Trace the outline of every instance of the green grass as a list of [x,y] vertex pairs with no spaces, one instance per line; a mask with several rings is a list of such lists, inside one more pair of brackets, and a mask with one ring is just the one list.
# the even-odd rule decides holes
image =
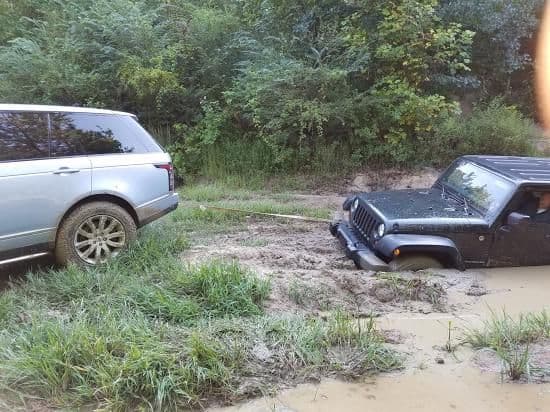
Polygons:
[[204,183],[185,185],[178,191],[184,201],[208,202],[224,200],[248,200],[256,196],[258,192],[253,192],[249,190],[224,184],[217,182],[212,183]]
[[491,318],[485,322],[482,328],[467,330],[465,341],[477,349],[486,348],[493,349],[501,359],[503,363],[503,371],[513,380],[517,380],[529,372],[529,349],[530,345],[544,339],[550,338],[550,315],[546,312],[521,314],[516,320],[504,311],[500,314],[491,312]]
[[536,313],[520,314],[516,320],[504,311],[500,314],[491,311],[491,316],[489,320],[485,321],[482,328],[468,330],[466,334],[466,341],[476,349],[483,348],[490,348],[498,351],[500,348],[509,349],[521,345],[529,344],[545,338],[550,338],[550,314],[546,311]]
[[253,274],[234,263],[213,262],[196,268],[190,268],[175,274],[168,279],[168,288],[180,294],[196,300],[203,308],[203,317],[205,313],[215,317],[232,316],[247,316],[258,315],[262,313],[261,306],[270,293],[270,285],[268,281],[259,279]]
[[[258,219],[269,220],[280,219],[254,215],[254,212],[262,213],[281,214],[327,219],[331,217],[333,210],[326,207],[313,207],[302,204],[290,193],[286,192],[275,194],[270,194],[264,191],[257,192],[218,183],[211,184],[207,183],[197,183],[180,189],[182,202],[177,210],[170,215],[170,219],[179,226],[182,233],[197,233],[210,235],[243,228],[249,216],[254,216]],[[244,213],[211,209],[208,206],[244,210]]]
[[[287,383],[297,375],[305,377],[317,373],[358,376],[368,373],[391,370],[400,366],[400,360],[395,353],[386,348],[372,321],[360,328],[356,320],[342,313],[335,313],[326,320],[297,317],[262,317],[215,319],[194,328],[176,328],[173,324],[153,322],[139,311],[114,309],[106,305],[91,306],[75,306],[69,318],[35,317],[25,325],[2,335],[0,353],[0,376],[4,382],[24,394],[43,397],[55,405],[75,407],[97,403],[102,407],[118,410],[135,408],[140,405],[153,410],[163,410],[200,405],[203,400],[238,398],[238,387],[244,376],[264,376],[263,385]],[[253,350],[261,343],[269,350],[270,362],[257,358]],[[269,375],[276,369],[278,374]]]
[[[336,374],[354,376],[397,368],[401,362],[394,352],[387,349],[372,322],[365,326],[345,313],[335,313],[327,319],[313,319],[297,316],[269,316],[264,313],[264,303],[269,298],[270,282],[235,263],[215,261],[200,265],[184,265],[178,256],[188,245],[187,229],[195,225],[199,228],[213,218],[216,223],[233,224],[234,215],[192,213],[182,207],[179,215],[169,217],[148,227],[130,250],[107,264],[95,269],[72,267],[29,274],[0,296],[0,383],[18,399],[44,399],[50,406],[73,409],[81,406],[114,410],[167,410],[205,406],[216,400],[224,402],[259,393],[267,387],[297,382],[313,373]],[[238,388],[247,377],[259,383],[258,390],[243,394]],[[258,358],[255,351],[261,343],[271,353],[269,362]]]

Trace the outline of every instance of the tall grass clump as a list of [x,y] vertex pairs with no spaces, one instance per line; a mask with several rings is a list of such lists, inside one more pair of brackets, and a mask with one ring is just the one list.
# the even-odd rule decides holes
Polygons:
[[3,382],[13,385],[24,393],[37,394],[57,405],[80,406],[91,403],[98,403],[103,407],[116,410],[128,410],[140,404],[154,410],[172,409],[184,405],[197,405],[200,395],[225,384],[229,373],[217,348],[195,335],[182,334],[180,343],[176,345],[165,339],[163,330],[150,322],[137,311],[113,311],[105,305],[96,309],[82,308],[71,320],[49,319],[34,319],[25,327],[4,336],[0,353],[0,372]]
[[[109,305],[99,305],[93,308],[75,304],[71,318],[33,317],[23,327],[0,334],[0,379],[23,396],[42,397],[54,406],[95,407],[113,410],[145,409],[162,411],[206,405],[214,399],[233,400],[243,396],[239,388],[245,377],[264,377],[258,383],[258,393],[264,385],[299,382],[311,375],[320,373],[355,377],[371,372],[387,371],[400,367],[400,359],[393,351],[385,347],[382,337],[377,333],[372,320],[363,325],[345,313],[333,313],[327,320],[292,316],[213,319],[202,321],[194,328],[179,328],[169,323],[153,322],[146,316],[129,308],[113,310]],[[259,358],[255,349],[260,345],[266,348],[267,356]]]
[[17,311],[16,303],[13,294],[8,292],[0,295],[0,329],[8,325],[15,315]]
[[496,350],[500,348],[510,348],[520,345],[530,344],[542,339],[550,337],[550,316],[547,311],[536,313],[520,314],[517,320],[504,311],[501,313],[491,312],[491,316],[489,320],[485,321],[482,328],[468,330],[466,334],[466,342],[470,344],[476,349],[485,348],[490,348]]
[[191,296],[198,301],[203,309],[211,316],[217,317],[232,316],[245,316],[258,315],[262,313],[261,305],[269,295],[270,289],[270,284],[268,280],[260,279],[248,270],[244,269],[235,262],[227,263],[216,261],[194,268],[188,268],[176,274],[170,280],[169,287],[181,294]]
[[530,345],[550,336],[550,315],[545,311],[538,313],[521,314],[516,320],[504,311],[500,314],[492,312],[489,320],[485,322],[483,328],[469,330],[466,334],[466,342],[472,345],[475,349],[488,348],[493,349],[502,361],[504,372],[513,380],[518,380],[529,371]]

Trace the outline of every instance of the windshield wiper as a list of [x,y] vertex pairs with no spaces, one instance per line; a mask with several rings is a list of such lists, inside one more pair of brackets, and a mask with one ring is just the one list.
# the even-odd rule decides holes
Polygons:
[[464,211],[466,214],[470,214],[468,202],[466,197],[464,195],[463,197],[464,207]]

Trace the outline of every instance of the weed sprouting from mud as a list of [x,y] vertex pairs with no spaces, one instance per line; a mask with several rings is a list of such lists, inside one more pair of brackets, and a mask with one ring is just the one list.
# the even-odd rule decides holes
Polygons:
[[466,332],[466,341],[476,349],[489,348],[495,351],[503,363],[503,372],[513,380],[517,380],[526,374],[529,376],[530,345],[550,337],[550,317],[547,311],[519,315],[518,319],[514,319],[504,311],[500,314],[491,311],[491,317],[481,329],[471,329]]
[[519,380],[523,375],[528,374],[529,364],[529,356],[530,352],[528,343],[524,347],[504,348],[498,348],[496,352],[503,363],[503,372],[513,380]]
[[510,349],[522,345],[533,343],[542,339],[550,337],[550,317],[547,311],[536,313],[520,314],[517,320],[513,318],[504,311],[500,314],[492,311],[490,319],[484,322],[483,328],[468,330],[466,334],[466,341],[475,348],[491,348],[495,350],[502,348]]
[[452,344],[452,321],[448,321],[448,331],[447,340],[445,346],[445,350],[450,353],[453,353],[455,350],[455,345]]

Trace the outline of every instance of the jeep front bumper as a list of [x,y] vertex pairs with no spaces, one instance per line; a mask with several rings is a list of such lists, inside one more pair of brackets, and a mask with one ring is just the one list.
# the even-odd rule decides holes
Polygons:
[[340,221],[332,224],[330,229],[332,234],[337,237],[344,248],[348,257],[353,260],[357,267],[361,269],[373,271],[389,271],[389,267],[388,264],[378,257],[373,250],[363,243],[346,221]]

